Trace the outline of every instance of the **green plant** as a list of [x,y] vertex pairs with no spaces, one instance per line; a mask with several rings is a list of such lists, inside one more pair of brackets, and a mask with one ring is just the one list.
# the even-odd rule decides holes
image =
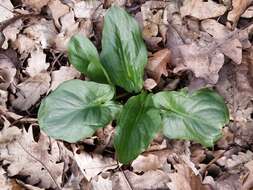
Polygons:
[[[136,158],[139,154],[145,150],[158,132],[162,131],[165,136],[174,139],[181,139],[194,140],[207,147],[211,147],[221,136],[221,129],[229,120],[229,115],[228,110],[222,98],[215,92],[209,89],[202,89],[189,94],[185,88],[180,91],[166,91],[155,94],[142,92],[144,68],[147,62],[147,52],[145,45],[141,36],[141,32],[135,20],[122,9],[114,6],[109,9],[105,17],[102,44],[102,52],[100,57],[94,45],[86,38],[79,35],[72,38],[69,44],[68,52],[69,60],[74,67],[95,82],[76,80],[71,80],[63,83],[46,98],[42,102],[38,114],[39,124],[42,130],[52,137],[70,142],[76,142],[84,138],[92,136],[97,129],[105,126],[116,119],[117,123],[116,131],[114,139],[114,145],[119,161],[125,164]],[[139,93],[141,94],[131,97],[123,107],[118,103],[112,100],[115,96],[115,85],[119,86],[130,92]]]

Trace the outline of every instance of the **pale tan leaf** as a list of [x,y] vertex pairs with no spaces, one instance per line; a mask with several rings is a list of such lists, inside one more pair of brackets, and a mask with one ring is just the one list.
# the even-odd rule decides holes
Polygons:
[[241,16],[241,17],[246,18],[252,18],[253,16],[253,6],[250,6]]
[[4,126],[2,130],[0,130],[0,146],[1,148],[1,144],[6,143],[8,143],[14,140],[19,136],[21,135],[21,130],[19,128],[15,127],[10,127],[10,123],[9,122],[6,118],[2,116],[2,118],[4,121]]
[[74,9],[75,17],[78,18],[85,18],[90,19],[93,15],[96,10],[97,12],[97,10],[101,3],[98,1],[81,1],[76,3],[75,2]]
[[233,8],[228,14],[227,20],[228,19],[231,23],[232,21],[233,27],[234,28],[236,26],[238,21],[240,17],[248,7],[253,1],[253,0],[232,0],[232,4]]
[[11,102],[13,107],[20,110],[27,110],[37,102],[41,97],[41,95],[45,94],[48,90],[50,86],[50,81],[51,79],[49,74],[47,73],[42,73],[30,78],[23,82],[18,85],[17,86],[18,92],[17,90],[16,96],[18,97]]
[[51,139],[51,141],[48,137],[41,133],[38,142],[34,141],[32,127],[30,127],[27,133],[24,129],[21,136],[16,140],[11,143],[5,144],[5,147],[0,149],[0,160],[2,160],[4,165],[7,165],[7,172],[9,176],[21,175],[22,176],[27,176],[26,181],[29,184],[44,188],[55,188],[60,186],[62,182],[62,176],[64,167],[64,163],[61,161],[64,155],[60,150],[57,142]]
[[47,70],[49,66],[49,63],[46,63],[46,55],[41,49],[37,49],[31,52],[31,56],[28,60],[28,65],[26,69],[27,73],[32,77],[33,77],[42,72]]
[[157,84],[155,80],[151,78],[146,79],[144,82],[144,86],[143,84],[144,88],[145,89],[147,90],[150,91],[157,86]]
[[78,78],[80,77],[81,73],[76,70],[76,69],[72,67],[62,66],[60,69],[52,72],[52,80],[50,88],[48,92],[52,90],[55,90],[58,86],[59,85],[63,82],[71,79]]
[[93,179],[91,181],[92,190],[102,190],[100,189],[107,190],[112,190],[112,182],[109,176],[107,174],[107,176],[102,173],[103,174],[101,174],[97,176]]
[[224,14],[227,8],[224,6],[220,4],[218,4],[211,0],[203,1],[205,0],[185,0],[182,7],[180,9],[181,17],[190,16],[197,18],[197,19],[202,20],[210,18],[214,18],[220,16]]
[[245,164],[245,167],[248,168],[249,172],[246,178],[246,179],[243,184],[242,189],[243,190],[248,190],[252,189],[253,185],[253,160],[252,160]]
[[158,83],[160,81],[160,77],[163,75],[166,76],[168,75],[167,66],[170,62],[170,50],[168,49],[164,49],[155,53],[149,58],[148,63],[146,66],[147,73]]
[[11,11],[13,10],[13,6],[10,0],[0,0],[0,4],[3,6],[0,6],[0,13],[1,11],[0,18],[0,22],[2,22],[13,17],[13,13]]
[[27,54],[33,50],[35,46],[35,41],[34,41],[30,38],[25,35],[21,34],[20,33],[17,37],[17,38],[13,44],[13,47],[16,48],[17,48],[18,52],[22,55]]
[[84,176],[89,180],[96,176],[103,171],[107,171],[109,169],[113,169],[117,167],[117,161],[112,159],[113,158],[105,157],[101,156],[103,155],[97,154],[90,154],[86,152],[83,151],[79,153],[78,154],[75,147],[76,150],[74,150],[74,158],[76,161],[80,169],[83,173]]
[[69,7],[66,5],[62,4],[60,0],[50,0],[48,4],[48,6],[51,12],[52,16],[54,20],[54,22],[57,28],[60,28],[61,26],[59,22],[59,18],[64,15],[68,13],[69,11]]
[[49,1],[50,0],[22,0],[22,3],[30,8],[37,10],[39,12],[43,6],[47,5]]

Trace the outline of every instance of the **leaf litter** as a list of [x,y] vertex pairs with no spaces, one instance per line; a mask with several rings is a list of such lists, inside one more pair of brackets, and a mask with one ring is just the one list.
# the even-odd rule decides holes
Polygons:
[[[252,119],[253,107],[252,101],[253,87],[253,59],[252,36],[253,31],[252,16],[252,0],[225,0],[221,1],[207,0],[153,1],[116,0],[100,1],[69,1],[51,0],[35,1],[27,0],[17,1],[1,0],[0,5],[0,111],[1,115],[0,124],[0,189],[7,189],[15,188],[24,189],[62,189],[67,190],[90,189],[162,189],[180,190],[213,189],[218,190],[235,189],[250,190],[253,186],[252,178],[253,172],[252,166],[253,154],[253,123]],[[43,133],[38,130],[38,125],[36,121],[38,106],[43,97],[52,91],[60,84],[65,81],[76,78],[84,78],[81,74],[68,64],[66,52],[67,44],[72,35],[80,33],[93,40],[96,47],[100,47],[99,40],[102,30],[98,26],[103,24],[102,20],[107,8],[114,4],[121,6],[130,12],[138,21],[149,52],[149,62],[146,68],[144,88],[150,91],[188,87],[194,83],[196,88],[207,86],[215,88],[224,98],[229,108],[231,120],[228,126],[223,129],[224,136],[213,149],[206,149],[194,143],[170,140],[163,137],[157,137],[151,144],[147,151],[138,157],[128,166],[119,165],[116,161],[111,141],[114,135],[114,127],[110,132],[110,136],[97,133],[90,139],[74,144],[57,141],[49,138]],[[34,16],[19,16],[29,14]]]

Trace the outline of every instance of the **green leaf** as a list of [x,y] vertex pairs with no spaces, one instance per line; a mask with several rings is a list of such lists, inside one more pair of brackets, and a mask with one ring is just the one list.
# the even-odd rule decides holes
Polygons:
[[143,80],[144,68],[147,62],[147,52],[146,47],[142,38],[141,32],[138,24],[135,19],[128,14],[124,9],[114,6],[108,10],[105,16],[102,40],[102,50],[101,57],[102,63],[109,76],[113,83],[123,88],[129,92],[138,92],[142,89],[143,85]]
[[84,36],[78,35],[72,37],[68,45],[68,57],[70,62],[77,70],[86,75],[93,81],[105,83],[108,82],[110,83],[110,80],[100,61],[100,59],[97,50],[93,44],[89,39]]
[[222,97],[215,92],[211,90],[207,89],[202,89],[191,94],[188,93],[184,90],[178,92],[174,91],[166,92],[161,92],[153,96],[156,107],[162,109],[163,125],[164,135],[170,138],[174,139],[178,139],[193,140],[207,147],[212,147],[217,140],[221,137],[221,130],[223,126],[229,122],[229,113],[227,108]]
[[161,127],[161,119],[159,110],[155,108],[153,104],[152,95],[143,93],[137,96],[131,97],[124,106],[121,113],[118,121],[118,125],[116,129],[116,133],[114,139],[114,145],[116,150],[117,156],[120,162],[126,164],[134,159],[142,152],[146,149],[157,133]]
[[84,138],[92,136],[98,128],[106,126],[116,116],[119,111],[121,107],[115,103],[110,100],[114,97],[114,89],[111,85],[97,83],[88,81],[75,80],[71,80],[61,84],[58,88],[42,101],[39,110],[38,117],[40,128],[50,136],[54,138],[64,140],[70,142],[76,142]]

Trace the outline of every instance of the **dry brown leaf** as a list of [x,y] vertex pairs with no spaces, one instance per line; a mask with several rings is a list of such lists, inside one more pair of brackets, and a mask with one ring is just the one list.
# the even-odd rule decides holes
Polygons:
[[64,164],[62,161],[64,154],[60,149],[56,141],[48,138],[48,137],[41,133],[39,137],[39,141],[37,142],[34,140],[32,127],[30,127],[27,133],[24,129],[21,136],[15,141],[11,143],[5,144],[5,147],[0,149],[0,158],[3,162],[3,165],[7,165],[7,172],[9,176],[21,175],[22,176],[27,176],[25,181],[29,184],[44,188],[53,188],[60,187],[62,180],[62,176],[64,168]]
[[202,20],[210,18],[214,18],[220,16],[224,14],[227,8],[224,6],[220,4],[218,4],[211,0],[206,0],[208,1],[202,0],[185,0],[182,7],[180,9],[181,17],[190,16],[197,18],[197,19]]
[[243,183],[242,190],[251,190],[253,187],[253,160],[252,160],[245,164],[245,167],[248,168],[249,172],[247,175],[246,179]]
[[110,178],[109,174],[103,173],[97,176],[93,179],[91,181],[92,190],[112,190],[112,182]]
[[43,49],[45,49],[53,46],[55,42],[54,43],[57,32],[55,26],[52,20],[48,20],[42,19],[40,20],[34,24],[28,27],[24,30],[24,34],[25,34],[35,41],[37,45]]
[[232,3],[233,9],[229,12],[227,17],[228,21],[232,22],[233,28],[235,28],[240,17],[248,7],[253,1],[253,0],[232,0]]
[[48,4],[48,6],[50,10],[55,23],[56,27],[60,29],[61,27],[60,23],[59,22],[59,18],[64,15],[68,13],[69,11],[69,7],[67,5],[61,4],[63,3],[59,0],[50,0]]
[[88,181],[98,175],[99,173],[107,171],[109,169],[113,169],[117,167],[118,166],[117,161],[112,159],[113,158],[105,157],[101,156],[103,155],[97,154],[93,154],[82,151],[77,153],[78,148],[74,147],[74,158],[83,174],[86,178]]
[[200,177],[195,175],[189,167],[183,164],[177,164],[173,166],[176,168],[177,172],[175,173],[169,174],[169,176],[171,180],[171,182],[167,183],[168,187],[172,190],[207,190],[207,189],[201,182]]
[[12,101],[11,103],[14,108],[24,111],[27,110],[37,102],[41,97],[41,95],[45,94],[48,90],[50,86],[50,81],[51,79],[49,74],[47,73],[41,73],[37,75],[28,79],[25,81],[17,85],[17,89],[18,89],[16,94],[17,98],[13,100]]
[[[167,174],[160,170],[156,170],[154,171],[150,171],[146,172],[142,175],[138,175],[132,172],[128,171],[124,171],[124,175],[122,172],[117,172],[113,175],[112,180],[113,187],[112,190],[120,190],[145,189],[167,189],[167,187],[166,183],[170,182],[169,181],[169,178]],[[130,182],[131,186],[129,184]]]
[[59,85],[63,82],[71,79],[78,78],[79,78],[81,74],[76,69],[71,66],[70,67],[64,66],[63,65],[60,69],[52,72],[52,80],[50,88],[48,91],[48,92],[52,90],[55,90],[58,86]]
[[158,84],[162,75],[166,76],[168,75],[167,66],[170,62],[170,50],[168,49],[164,49],[155,53],[149,58],[148,63],[146,66],[147,73],[148,73]]
[[246,18],[252,18],[253,16],[253,6],[252,6],[248,7],[248,8],[241,16],[241,17]]
[[8,100],[8,92],[4,90],[1,90],[0,88],[0,106],[6,107],[6,104]]
[[98,11],[99,7],[99,5],[102,9],[101,2],[99,1],[82,1],[78,2],[74,4],[74,8],[72,9],[74,9],[75,17],[78,18],[84,18],[89,19],[94,15],[95,11]]
[[25,54],[26,54],[25,56],[26,58],[27,54],[33,50],[35,46],[35,42],[31,39],[25,35],[21,34],[20,33],[17,37],[17,38],[13,44],[13,47],[16,48],[21,55],[21,56]]
[[13,17],[13,12],[10,11],[13,10],[13,6],[10,0],[0,0],[0,4],[3,6],[0,6],[0,13],[1,11],[0,18],[0,22],[2,22]]
[[28,65],[26,69],[26,72],[32,77],[33,77],[42,72],[47,70],[49,66],[49,63],[46,62],[46,54],[44,54],[43,50],[39,49],[37,49],[31,52],[31,56],[28,60]]
[[144,82],[144,86],[143,84],[144,88],[145,89],[147,90],[150,91],[157,86],[157,84],[155,80],[151,78],[146,79]]
[[0,49],[0,89],[5,90],[9,87],[11,83],[13,83],[15,75],[17,75],[16,74],[17,55],[15,51],[11,49],[5,50]]
[[19,136],[21,135],[21,130],[19,128],[15,127],[10,127],[10,123],[9,122],[6,118],[2,116],[1,118],[4,120],[3,126],[4,125],[2,130],[0,130],[0,146],[1,148],[1,144],[6,143],[8,143],[14,140]]
[[41,9],[43,7],[48,4],[49,0],[22,0],[22,3],[28,7],[36,10],[39,12]]
[[5,36],[5,41],[3,45],[2,44],[2,48],[7,49],[9,45],[8,42],[14,43],[17,38],[18,33],[19,33],[23,23],[22,20],[19,20],[13,23],[8,26],[2,31],[4,36]]

